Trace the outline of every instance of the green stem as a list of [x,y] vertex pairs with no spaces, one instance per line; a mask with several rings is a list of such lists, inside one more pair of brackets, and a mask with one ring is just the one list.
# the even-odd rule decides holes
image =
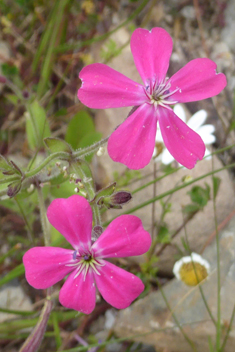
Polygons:
[[[27,171],[26,170],[24,179],[25,179],[36,176],[37,174],[51,162],[54,160],[59,159],[65,160],[69,161],[72,158],[77,159],[84,156],[89,154],[95,151],[100,147],[106,143],[109,137],[106,138],[94,144],[93,145],[78,151],[76,151],[71,155],[65,152],[58,152],[51,154],[37,167],[32,170]],[[18,176],[13,175],[3,179],[0,179],[0,184],[10,183],[17,180],[20,177]]]
[[32,230],[30,225],[29,224],[29,223],[23,209],[20,203],[17,198],[16,196],[15,198],[14,198],[18,206],[22,216],[25,222],[28,229],[27,234],[28,232],[28,236],[31,243],[34,243],[34,238]]
[[50,246],[50,228],[48,220],[46,214],[46,210],[43,195],[42,190],[39,185],[39,187],[37,187],[38,196],[40,212],[41,222],[43,231],[44,239],[45,246]]
[[180,330],[185,339],[188,343],[194,352],[197,352],[194,342],[192,341],[191,340],[184,331],[181,325],[176,316],[172,310],[170,306],[166,296],[158,279],[156,279],[160,291],[167,307],[171,313],[172,316],[175,321],[175,322],[177,326]]
[[30,119],[31,122],[33,127],[34,139],[35,137],[37,147],[41,146],[40,145],[40,137],[38,129],[36,125],[35,121],[30,104],[25,104],[25,106],[28,112]]
[[82,149],[74,152],[73,155],[75,158],[82,157],[83,157],[94,152],[100,147],[102,146],[108,141],[109,137],[107,137],[103,139],[102,140],[97,142],[92,145]]
[[227,329],[225,337],[223,341],[223,343],[219,351],[219,352],[223,352],[224,349],[226,345],[229,335],[230,332],[232,327],[235,314],[235,305],[234,305],[231,317],[228,328]]
[[[195,264],[192,258],[192,254],[191,253],[191,258],[194,271],[196,278],[199,284],[198,285],[199,290],[203,301],[207,311],[212,321],[216,328],[217,324],[217,323],[207,302],[207,301],[202,288],[199,282],[198,274],[196,269]],[[191,251],[189,242],[187,233],[186,226],[184,226],[185,235],[185,239],[188,247],[190,250]],[[182,215],[184,223],[185,225],[184,216],[184,215],[182,211]]]
[[[216,196],[213,190],[213,203],[214,219],[215,223],[216,239],[216,248],[217,254],[216,252],[217,260],[217,316],[216,337],[216,351],[220,351],[221,337],[221,299],[220,294],[221,286],[221,282],[220,261],[220,248],[218,227],[216,211],[216,202],[215,200]],[[212,169],[214,172],[214,159],[212,156]]]
[[[86,175],[85,171],[84,170],[79,163],[79,162],[74,163],[73,161],[72,166],[72,167],[77,176],[82,179],[84,187],[88,197],[88,200],[91,201],[95,196],[95,190],[93,185],[94,183],[92,173],[88,164],[83,160],[83,163],[89,171],[89,175]],[[95,225],[102,225],[100,211],[98,206],[95,202],[91,204]]]
[[54,153],[48,156],[39,166],[32,170],[25,173],[25,178],[28,178],[36,176],[38,173],[52,161],[58,159],[69,160],[71,156],[68,153],[64,152],[56,152],[58,153]]

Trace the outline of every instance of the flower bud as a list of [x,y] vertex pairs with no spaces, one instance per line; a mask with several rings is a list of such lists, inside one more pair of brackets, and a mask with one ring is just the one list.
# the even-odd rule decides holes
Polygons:
[[121,205],[129,202],[132,198],[132,196],[130,192],[124,191],[119,191],[110,196],[110,200],[113,205]]
[[101,197],[98,202],[99,205],[105,205],[109,210],[110,208],[117,209],[122,209],[122,205],[129,202],[130,201],[132,197],[130,192],[124,191],[119,191],[114,193],[110,196],[105,197]]

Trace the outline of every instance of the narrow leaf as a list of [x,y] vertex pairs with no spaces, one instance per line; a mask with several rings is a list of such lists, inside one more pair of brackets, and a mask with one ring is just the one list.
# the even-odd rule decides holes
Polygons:
[[218,177],[214,176],[212,177],[213,183],[213,194],[215,200],[216,197],[221,183],[221,179]]
[[50,136],[50,129],[45,110],[37,101],[32,102],[28,107],[29,113],[26,114],[26,130],[28,143],[31,149],[35,150],[34,149],[42,147],[42,143],[44,138],[46,138]]
[[44,305],[43,309],[39,318],[38,322],[32,332],[27,339],[21,348],[19,352],[36,352],[40,346],[43,339],[47,324],[53,306],[53,302],[49,300],[47,300]]
[[11,170],[12,168],[12,167],[6,159],[1,155],[0,156],[0,169],[3,170],[8,171],[6,170]]

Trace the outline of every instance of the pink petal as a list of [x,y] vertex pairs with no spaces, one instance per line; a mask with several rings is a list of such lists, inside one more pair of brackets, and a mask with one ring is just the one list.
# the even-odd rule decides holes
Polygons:
[[92,211],[91,207],[88,202],[84,197],[78,195],[74,195],[66,199],[60,198],[56,199],[52,202],[48,208],[47,212],[47,216],[49,221],[66,239],[73,247],[73,248],[77,250],[82,247],[84,249],[88,249],[91,244],[92,218]]
[[129,306],[133,300],[134,300],[142,293],[144,289],[144,285],[140,279],[136,276],[116,266],[109,262],[105,262],[105,266],[100,267],[99,270],[100,275],[97,275],[94,271],[95,280],[98,289],[105,300],[111,305],[118,309],[123,309]]
[[145,104],[141,106],[118,127],[111,135],[108,141],[108,153],[113,160],[124,164],[131,169],[139,169],[145,167],[150,161],[154,150],[157,121],[153,106],[149,104]]
[[134,59],[135,64],[140,75],[145,85],[148,85],[150,80],[156,79],[158,82],[162,82],[165,78],[168,69],[170,57],[172,52],[173,43],[171,38],[169,34],[162,28],[154,28],[149,32],[148,30],[139,28],[134,31],[131,38],[131,48]]
[[140,255],[147,252],[150,247],[151,243],[151,238],[148,232],[144,230],[141,220],[137,217],[133,215],[122,215],[117,218],[111,222],[107,228],[93,245],[92,248],[95,252],[95,256],[101,256],[102,258],[113,257],[118,257],[135,256]]
[[197,160],[202,160],[204,156],[205,152],[205,145],[200,136],[186,125],[171,109],[168,109],[159,107],[157,111],[158,112],[159,122],[160,127],[164,142],[167,148],[171,154],[178,162],[184,166],[189,169],[193,168],[195,165]]
[[78,92],[78,98],[83,104],[91,108],[103,108],[101,109],[121,107],[137,106],[146,101],[146,98],[143,86],[133,81],[117,71],[103,64],[98,63],[89,65],[82,69],[79,76],[82,81],[82,85]]
[[171,99],[178,102],[188,102],[200,100],[215,96],[221,92],[227,84],[225,75],[221,73],[217,74],[216,69],[217,65],[211,60],[206,58],[199,58],[191,61],[187,64],[175,74],[170,78],[171,86],[170,91],[173,91],[178,88],[180,89],[172,95]]
[[25,271],[26,279],[30,285],[37,289],[44,289],[49,287],[53,285],[63,279],[67,274],[72,271],[74,267],[66,266],[66,264],[71,263],[73,259],[73,250],[66,249],[54,247],[34,247],[29,250],[24,254],[23,258],[23,262],[25,267]]
[[67,308],[76,310],[81,312],[85,314],[90,314],[94,310],[96,302],[96,289],[94,281],[94,277],[91,268],[86,275],[85,280],[82,272],[75,278],[76,271],[70,274],[62,287],[60,291],[59,298],[60,303]]

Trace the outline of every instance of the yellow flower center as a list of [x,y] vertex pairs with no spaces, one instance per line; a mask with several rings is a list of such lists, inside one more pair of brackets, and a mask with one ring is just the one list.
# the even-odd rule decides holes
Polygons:
[[195,263],[189,262],[191,263],[183,263],[181,267],[179,272],[181,280],[187,285],[191,286],[195,286],[202,281],[207,278],[208,274],[208,272],[205,266],[204,266],[199,263],[193,262]]

